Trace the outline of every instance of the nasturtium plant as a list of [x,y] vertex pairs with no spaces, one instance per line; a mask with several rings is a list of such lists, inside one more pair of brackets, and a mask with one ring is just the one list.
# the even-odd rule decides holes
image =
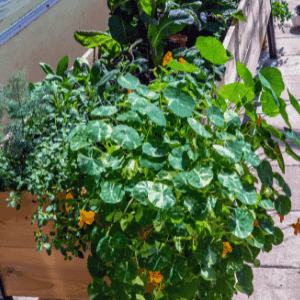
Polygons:
[[[102,46],[103,60],[96,61],[91,69],[81,58],[75,61],[73,74],[67,71],[68,57],[61,59],[56,72],[44,62],[40,64],[47,75],[43,86],[45,97],[53,111],[48,120],[29,125],[42,130],[51,127],[46,136],[39,139],[34,150],[42,167],[48,170],[45,176],[42,170],[33,174],[32,163],[28,162],[28,172],[32,171],[35,185],[27,178],[27,187],[39,195],[39,201],[46,191],[53,205],[43,213],[40,207],[32,221],[38,220],[39,227],[46,225],[50,218],[54,217],[57,236],[52,242],[40,231],[37,235],[39,251],[44,247],[50,256],[52,245],[68,259],[67,251],[82,258],[81,246],[85,252],[91,241],[91,254],[86,265],[94,281],[87,288],[90,299],[230,299],[239,291],[250,296],[253,292],[253,273],[249,263],[257,267],[261,263],[256,258],[261,250],[268,252],[283,241],[283,234],[266,211],[274,208],[281,219],[291,211],[290,189],[281,176],[272,170],[270,162],[254,153],[261,146],[273,158],[281,162],[279,146],[273,142],[270,133],[286,145],[287,151],[294,159],[300,160],[287,143],[284,134],[269,125],[256,114],[253,104],[253,97],[264,92],[262,111],[269,116],[282,115],[287,124],[288,136],[298,140],[289,123],[280,96],[283,84],[282,77],[271,68],[261,73],[258,79],[254,79],[248,69],[241,63],[237,63],[237,72],[244,82],[225,85],[218,90],[213,86],[230,56],[220,41],[213,37],[198,37],[193,48],[164,53],[164,45],[170,34],[177,33],[193,23],[201,27],[209,14],[198,14],[201,3],[162,2],[151,5],[130,1],[131,5],[108,2],[113,13],[109,21],[110,33],[88,32],[76,32],[75,39],[86,47]],[[134,42],[128,51],[132,60],[126,60],[126,46],[136,35],[146,33],[148,38],[151,58],[154,63],[154,80],[145,85],[132,73],[138,68],[142,68],[140,58],[134,61],[133,52]],[[243,19],[242,14],[231,10],[235,6],[229,1],[218,1],[219,9],[211,13],[217,14],[224,10],[236,18]],[[246,124],[241,124],[238,110],[243,107],[252,120]],[[152,295],[145,291],[148,282],[156,284]],[[147,31],[137,30],[140,20],[148,24]],[[58,194],[62,190],[67,191],[66,199],[59,199]],[[82,117],[71,118],[75,108],[78,114],[83,111]],[[275,182],[282,188],[282,195],[272,186]],[[254,185],[259,180],[263,186],[258,192]],[[9,199],[11,207],[16,204],[13,193]],[[57,127],[63,131],[67,127],[67,134],[59,136]],[[39,85],[30,83],[31,90],[38,91]],[[63,165],[65,174],[58,170],[58,161]],[[292,226],[297,234],[299,227],[299,221]],[[293,106],[298,108],[293,96],[289,94]],[[145,59],[148,55],[146,48],[141,47]],[[110,277],[111,285],[107,285],[104,276]],[[238,109],[230,110],[231,101]],[[111,66],[119,59],[117,69]],[[257,172],[258,179],[251,172],[254,168]],[[34,140],[33,134],[27,134],[28,138]],[[272,79],[271,73],[276,75],[276,81]],[[74,124],[68,127],[70,118]],[[51,142],[53,136],[59,140]]]

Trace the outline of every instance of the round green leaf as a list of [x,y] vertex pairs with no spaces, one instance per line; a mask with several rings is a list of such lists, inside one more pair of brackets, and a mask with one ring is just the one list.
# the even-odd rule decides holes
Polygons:
[[235,127],[239,127],[241,126],[241,122],[240,117],[236,112],[232,110],[229,110],[224,113],[224,119],[227,124],[228,122],[228,128],[232,123]]
[[274,209],[274,207],[273,202],[269,199],[263,199],[259,202],[258,206],[259,206],[265,209],[270,209],[268,210]]
[[147,86],[143,85],[140,85],[136,87],[135,91],[141,95],[142,96],[149,99],[154,100],[158,100],[159,98],[159,94],[154,92]]
[[153,157],[142,154],[142,155],[139,162],[141,167],[143,167],[156,172],[163,168],[167,161],[165,157]]
[[289,187],[286,183],[283,178],[279,173],[275,172],[273,172],[273,176],[277,185],[278,185],[282,188],[285,193],[287,197],[291,198],[291,192]]
[[131,74],[129,73],[128,72],[125,76],[121,75],[117,78],[117,82],[124,88],[129,89],[134,89],[138,86],[140,85],[139,79]]
[[110,237],[108,236],[106,236],[102,238],[101,239],[98,243],[96,250],[97,256],[105,263],[113,260],[113,254],[111,250],[110,243]]
[[188,180],[189,174],[186,172],[180,172],[175,175],[173,179],[173,183],[175,188],[176,189],[181,192],[186,193],[187,189],[189,185],[188,184]]
[[255,205],[257,201],[257,196],[256,189],[249,185],[245,184],[243,184],[243,189],[241,190],[235,190],[235,193],[238,199],[243,203],[247,205]]
[[181,148],[174,148],[169,155],[168,158],[170,164],[174,169],[178,169],[182,171],[186,170],[188,167],[190,163],[190,161],[187,153]]
[[142,181],[135,185],[135,186],[133,190],[133,194],[135,199],[142,204],[146,206],[149,204],[148,197],[148,189],[152,187],[154,183],[150,181]]
[[248,237],[247,240],[248,243],[252,246],[258,248],[263,248],[265,241],[264,236],[260,230],[256,227],[254,227],[254,229],[251,235],[254,237],[252,238]]
[[165,142],[161,140],[154,136],[149,136],[147,142],[143,144],[142,149],[144,153],[150,156],[155,157],[162,157],[168,154],[169,150],[169,148],[168,143]]
[[215,126],[222,127],[224,126],[224,120],[225,122],[224,116],[221,110],[217,107],[213,105],[211,105],[211,106],[207,108],[207,115],[209,119]]
[[95,121],[90,121],[87,123],[85,131],[89,138],[90,137],[93,141],[94,142],[99,142],[103,140],[105,140],[111,136],[112,130],[111,126],[107,125],[109,124],[104,123],[99,120],[93,120]]
[[284,235],[280,228],[276,227],[274,227],[274,234],[272,235],[273,237],[273,245],[278,245],[282,243],[283,241]]
[[149,200],[154,206],[164,210],[167,210],[171,208],[176,202],[176,197],[173,195],[171,187],[163,184],[161,183],[154,183],[148,190],[148,198]]
[[264,217],[260,219],[259,218],[258,223],[261,228],[261,229],[269,234],[273,234],[274,232],[274,226],[268,217]]
[[122,232],[115,232],[111,238],[111,240],[110,245],[116,249],[122,249],[126,248],[127,245],[129,241],[128,237]]
[[188,118],[187,120],[189,124],[196,133],[204,137],[205,138],[211,138],[212,136],[211,134],[207,132],[203,125],[201,124],[193,118]]
[[213,145],[213,148],[222,156],[226,158],[232,163],[236,163],[240,161],[242,157],[242,153],[239,150],[239,149],[232,147],[224,147],[220,145]]
[[125,194],[125,191],[123,191],[122,186],[122,184],[117,184],[113,182],[110,182],[106,181],[100,183],[101,189],[100,196],[103,201],[107,203],[114,204],[121,202]]
[[123,147],[129,150],[131,150],[135,149],[141,145],[142,141],[142,140],[139,136],[136,130],[126,125],[119,125],[115,127],[114,127],[110,137],[114,142]]
[[122,261],[116,266],[115,275],[118,280],[125,283],[129,283],[137,277],[138,273],[138,269],[136,265],[133,261],[129,260],[131,261]]
[[145,109],[146,114],[147,114],[151,121],[158,125],[159,126],[165,127],[166,125],[166,120],[164,114],[160,108],[155,105],[151,103],[149,103],[147,107]]
[[226,50],[223,45],[220,41],[213,37],[207,37],[199,36],[196,41],[196,46],[199,50],[201,55],[202,56],[207,60],[216,65],[221,65],[226,64],[229,59],[227,55]]
[[118,115],[116,119],[118,121],[124,121],[129,123],[136,122],[142,123],[142,121],[138,114],[134,111],[131,110],[126,113]]
[[115,107],[117,106],[110,106],[106,105],[108,106],[102,106],[93,110],[91,113],[92,116],[102,116],[100,117],[109,116],[114,114],[119,110]]
[[230,190],[234,191],[238,191],[242,189],[243,187],[239,177],[236,172],[231,173],[227,173],[222,170],[220,174],[218,174],[218,179],[223,186],[228,188]]
[[164,96],[168,102],[168,107],[175,115],[183,118],[187,117],[191,117],[192,114],[195,108],[195,102],[191,96],[186,92],[181,90],[181,89],[168,86],[163,92]]
[[281,215],[287,215],[291,210],[291,202],[289,198],[285,196],[281,195],[279,195],[275,201],[275,208],[277,212]]
[[272,188],[273,184],[273,177],[272,168],[269,162],[265,160],[263,160],[259,166],[258,165],[257,172],[259,177],[262,183],[267,187]]
[[250,212],[240,208],[236,208],[235,210],[235,214],[231,214],[227,222],[229,230],[237,237],[243,239],[247,238],[252,232],[254,227],[254,220]]
[[245,142],[241,148],[242,152],[243,150],[245,160],[250,164],[253,166],[259,166],[261,162],[258,155],[254,152],[251,149],[251,145]]
[[212,181],[213,177],[213,172],[211,168],[205,167],[196,166],[193,170],[188,173],[189,176],[188,181],[191,186],[198,188],[202,188],[206,186]]
[[101,153],[101,152],[94,150],[96,149],[90,149],[84,148],[79,150],[79,153],[77,157],[77,162],[79,167],[82,172],[87,174],[90,175],[98,175],[106,170],[105,165],[100,159]]

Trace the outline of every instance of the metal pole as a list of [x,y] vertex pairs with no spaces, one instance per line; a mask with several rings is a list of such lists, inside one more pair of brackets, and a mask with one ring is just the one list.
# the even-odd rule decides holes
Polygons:
[[269,46],[269,50],[270,58],[273,59],[277,59],[276,46],[274,28],[273,18],[272,9],[272,1],[270,0],[271,8],[270,16],[269,19],[267,27],[268,42]]

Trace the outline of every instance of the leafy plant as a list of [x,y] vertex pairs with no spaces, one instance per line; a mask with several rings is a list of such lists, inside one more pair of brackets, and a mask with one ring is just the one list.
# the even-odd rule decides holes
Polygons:
[[[145,284],[150,281],[157,284],[153,294],[156,299],[229,299],[239,291],[248,295],[253,294],[252,269],[245,262],[260,266],[256,258],[261,250],[268,252],[283,241],[283,234],[266,211],[274,208],[281,218],[291,211],[291,191],[280,174],[273,172],[269,160],[260,158],[253,152],[262,146],[268,158],[276,160],[284,174],[284,162],[277,142],[273,142],[271,134],[285,144],[287,153],[299,162],[300,158],[293,152],[282,133],[258,117],[253,106],[255,96],[261,94],[262,112],[271,117],[281,114],[288,126],[285,133],[298,142],[289,122],[285,109],[286,104],[280,97],[284,87],[280,71],[270,67],[259,72],[259,78],[255,79],[242,63],[237,62],[237,72],[243,81],[223,86],[218,91],[213,84],[231,55],[214,37],[198,37],[193,47],[176,49],[165,54],[152,71],[155,79],[143,85],[134,73],[146,56],[134,60],[131,50],[129,60],[123,46],[121,58],[111,57],[109,64],[102,60],[96,61],[91,69],[82,58],[75,61],[73,74],[68,71],[68,56],[62,58],[55,72],[48,64],[39,63],[47,75],[44,83],[28,84],[32,93],[47,89],[42,98],[49,106],[49,118],[34,115],[30,117],[25,138],[33,144],[33,132],[41,132],[31,156],[26,159],[26,177],[20,181],[32,194],[37,194],[41,203],[31,222],[37,220],[40,228],[53,218],[58,232],[50,244],[48,236],[36,233],[39,252],[44,247],[50,256],[52,246],[60,250],[66,259],[71,259],[67,251],[81,258],[90,241],[92,254],[88,259],[88,269],[94,280],[88,287],[89,299],[153,299],[150,294],[145,293]],[[97,36],[106,39],[107,50],[117,48],[116,40],[102,33]],[[239,111],[243,108],[252,121],[241,125]],[[253,184],[259,181],[252,173],[255,169],[263,186],[258,194]],[[20,201],[21,193],[15,195],[11,192],[9,207]],[[44,213],[41,206],[45,202],[44,193],[52,200]],[[291,104],[300,112],[300,106],[289,92]],[[59,191],[67,191],[65,202],[56,195]],[[275,181],[282,189],[282,195],[272,186]],[[106,274],[112,282],[109,288],[103,278]],[[73,108],[83,117],[71,117]],[[235,103],[235,109],[229,110],[230,102]],[[139,17],[143,19],[143,10],[139,9]],[[297,223],[292,225],[297,233]],[[103,55],[112,55],[103,50]],[[33,155],[38,156],[33,163]],[[228,5],[227,1],[218,1]]]
[[[286,130],[292,132],[280,95],[284,88],[280,71],[274,68],[267,68],[259,72],[259,79],[254,79],[248,69],[241,63],[237,63],[237,73],[245,81],[222,86],[215,97],[202,94],[204,84],[193,79],[192,74],[200,69],[181,58],[179,62],[168,55],[160,70],[165,75],[159,75],[149,86],[141,85],[136,77],[124,72],[125,68],[114,70],[103,76],[95,77],[102,62],[96,61],[91,70],[83,63],[86,70],[85,75],[77,73],[76,80],[83,77],[85,82],[90,84],[92,96],[88,104],[91,108],[98,94],[107,95],[108,86],[101,90],[112,77],[117,76],[114,95],[120,101],[90,109],[86,116],[87,121],[77,125],[68,133],[68,167],[73,170],[66,173],[70,189],[66,202],[58,200],[54,192],[51,196],[52,203],[44,214],[40,209],[31,222],[38,219],[39,227],[44,226],[49,218],[55,218],[58,235],[51,243],[46,235],[36,234],[40,251],[43,245],[50,256],[52,244],[68,258],[67,250],[82,258],[84,254],[73,244],[78,240],[85,251],[90,240],[92,253],[88,260],[88,268],[94,280],[87,289],[91,300],[100,294],[108,299],[129,299],[138,295],[147,299],[150,295],[145,294],[145,284],[151,280],[158,285],[154,293],[155,298],[190,299],[229,299],[238,291],[251,295],[253,291],[252,270],[244,261],[258,266],[260,262],[256,258],[261,250],[268,252],[283,241],[283,234],[265,210],[275,208],[280,216],[287,215],[291,209],[290,190],[280,175],[274,172],[267,159],[261,161],[254,151],[262,146],[271,160],[276,159],[284,173],[284,165],[278,144],[272,141],[269,132],[286,144],[286,152],[296,159],[300,159],[290,148],[282,133],[257,116],[253,107],[253,99],[256,93],[262,93],[263,112],[270,116],[281,114],[289,126]],[[198,37],[196,44],[202,58],[214,64],[225,64],[229,59],[221,43],[210,37]],[[54,73],[50,66],[43,64],[49,86],[67,85],[67,64],[61,71],[63,76]],[[51,97],[52,105],[57,110],[70,105],[69,97]],[[241,126],[238,111],[243,105],[252,121]],[[262,185],[261,191],[257,194],[254,184],[257,180],[250,169],[256,169]],[[284,195],[280,195],[273,185],[274,180],[283,190]],[[113,283],[109,289],[103,278],[106,274]],[[236,109],[228,110],[230,102],[236,103]],[[205,117],[212,124],[200,125]],[[52,184],[47,176],[40,175],[41,179]],[[86,190],[84,194],[80,192],[83,183]],[[62,246],[65,241],[70,246],[66,249]],[[176,78],[168,76],[175,71]],[[64,94],[62,88],[57,88],[60,94]],[[293,106],[293,96],[289,94]],[[72,177],[74,170],[78,172]]]
[[284,32],[284,25],[285,21],[288,21],[293,18],[291,17],[293,16],[291,11],[289,11],[287,2],[283,0],[272,0],[271,7],[272,5],[272,11],[273,17],[275,21],[280,21],[280,23],[278,25],[279,28],[283,30],[281,31]]

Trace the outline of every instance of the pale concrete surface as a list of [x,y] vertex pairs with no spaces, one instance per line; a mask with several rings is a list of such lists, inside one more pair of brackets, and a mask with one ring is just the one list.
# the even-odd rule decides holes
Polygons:
[[[285,165],[285,174],[282,173],[277,161],[271,161],[272,171],[280,174],[284,179],[290,188],[292,195],[290,199],[292,204],[291,211],[280,224],[280,219],[275,210],[269,210],[268,213],[273,219],[276,227],[280,228],[284,234],[284,239],[281,245],[274,246],[269,253],[261,251],[257,257],[260,261],[261,265],[258,269],[249,264],[253,271],[253,280],[254,292],[249,298],[253,300],[299,300],[300,278],[300,260],[297,254],[300,247],[300,236],[294,235],[294,229],[288,225],[295,223],[300,216],[300,192],[299,188],[300,178],[300,163],[285,153],[285,145],[277,139],[273,138],[280,143],[279,144],[283,157]],[[288,95],[287,88],[296,99],[300,105],[300,32],[291,29],[291,22],[287,22],[284,29],[285,33],[276,26],[275,31],[276,46],[278,55],[278,59],[274,60],[268,59],[264,59],[261,63],[262,67],[273,66],[280,70],[285,84],[285,89],[281,96],[287,105],[286,110],[292,129],[300,139],[300,116],[291,104]],[[271,125],[284,133],[284,127],[288,127],[281,115],[274,118],[270,118],[262,114],[261,105],[255,110]],[[300,4],[298,0],[287,0],[289,10],[293,11],[296,6]],[[232,298],[234,300],[244,300],[249,299],[246,294],[239,293]],[[292,142],[289,147],[300,157],[300,149]],[[262,149],[258,149],[255,153],[260,154],[264,153]],[[278,186],[274,185],[281,194],[285,195]],[[268,52],[268,48],[261,56],[263,58]],[[260,182],[256,186],[260,191],[261,186]],[[267,155],[263,155],[259,158],[263,159]],[[285,140],[292,141],[288,136]],[[253,172],[257,178],[257,172]]]

